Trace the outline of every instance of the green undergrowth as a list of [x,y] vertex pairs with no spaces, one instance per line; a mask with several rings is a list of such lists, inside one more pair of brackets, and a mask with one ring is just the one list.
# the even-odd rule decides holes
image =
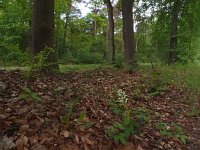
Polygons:
[[163,122],[159,122],[156,126],[156,127],[160,132],[161,135],[167,137],[172,138],[176,138],[180,140],[183,144],[186,144],[188,140],[188,137],[184,132],[181,126],[173,122],[170,124],[165,123]]
[[[64,65],[60,64],[59,66],[60,70],[61,73],[76,72],[85,72],[94,70],[99,69],[106,69],[115,68],[111,65],[103,64],[72,64]],[[0,69],[10,71],[19,70],[23,71],[27,72],[25,71],[30,71],[30,67],[26,66],[27,67],[10,66],[6,66],[8,67],[0,67]]]
[[192,90],[196,91],[200,91],[200,76],[199,78],[200,70],[200,66],[198,65],[193,64],[190,64],[186,65],[169,65],[171,66],[165,65],[158,65],[154,66],[155,69],[153,70],[149,67],[141,67],[141,70],[143,74],[151,74],[157,73],[159,78],[163,83],[174,84],[177,86],[182,88],[183,87],[189,88]]
[[108,69],[113,67],[111,65],[101,64],[71,64],[69,65],[59,65],[60,69],[61,74],[62,73],[75,72],[85,72],[94,70],[99,69]]
[[148,76],[152,78],[158,82],[159,84],[161,83],[162,85],[171,84],[176,86],[184,91],[186,95],[188,95],[185,99],[188,104],[194,105],[194,103],[198,101],[198,96],[200,93],[200,75],[199,77],[200,71],[200,66],[198,65],[193,64],[190,64],[186,65],[169,65],[171,66],[163,65],[155,65],[153,70],[152,68],[148,66],[144,67],[145,66],[140,67],[140,71],[141,71],[143,76]]

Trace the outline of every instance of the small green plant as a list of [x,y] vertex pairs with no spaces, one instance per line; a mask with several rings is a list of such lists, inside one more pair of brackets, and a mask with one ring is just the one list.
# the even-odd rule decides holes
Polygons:
[[114,140],[114,142],[118,143],[127,144],[127,141],[130,136],[136,133],[136,130],[139,128],[139,124],[138,123],[133,121],[131,118],[131,113],[130,111],[126,111],[125,115],[124,113],[123,121],[120,123],[118,122],[113,124],[113,126],[112,126],[107,130],[107,134]]
[[49,64],[50,65],[52,64],[47,63],[48,56],[55,51],[51,48],[47,47],[45,49],[41,51],[34,57],[32,65],[32,69],[35,70],[43,70],[44,68],[48,68]]
[[185,134],[182,128],[182,127],[175,123],[172,123],[172,130],[171,128],[172,133],[172,137],[179,138],[177,139],[182,140],[180,141],[184,144],[186,144],[188,140],[188,138]]
[[147,109],[142,107],[143,108],[133,108],[132,110],[132,114],[133,114],[135,119],[139,122],[140,122],[140,125],[145,124],[148,122],[149,113],[149,109],[148,111]]
[[128,99],[126,94],[125,91],[124,91],[121,89],[120,88],[117,92],[117,99],[113,101],[116,103],[120,106],[124,108],[124,109],[128,109],[127,108]]
[[162,122],[159,122],[156,126],[156,128],[161,132],[159,133],[163,136],[171,136],[171,134],[169,130],[169,128],[166,123]]
[[160,132],[161,135],[164,136],[172,138],[176,138],[180,140],[183,144],[186,144],[188,140],[188,138],[183,131],[183,129],[178,124],[174,123],[171,123],[169,126],[167,123],[161,122],[159,123],[158,123],[156,127]]
[[[147,118],[144,112],[146,111],[144,110],[133,110],[129,109],[128,104],[128,98],[125,92],[121,89],[118,89],[116,93],[117,97],[116,99],[111,101],[110,104],[111,107],[114,113],[122,117],[122,120],[123,121],[114,123],[107,131],[107,134],[115,141],[113,142],[119,143],[126,144],[128,139],[131,135],[136,134],[140,132],[141,124],[143,122],[147,122]],[[130,117],[133,115],[135,117]],[[144,113],[141,113],[142,112]]]
[[144,93],[147,91],[146,90],[145,84],[140,82],[136,85],[135,85],[133,89],[132,90],[133,97],[132,97],[135,101],[139,100],[143,95],[148,95]]
[[128,100],[126,93],[121,89],[117,90],[114,88],[114,97],[111,98],[113,99],[108,101],[109,105],[113,112],[114,113],[117,115],[122,116],[123,116],[125,110],[129,109],[128,108],[127,106]]
[[72,114],[73,110],[73,109],[77,103],[78,101],[77,97],[76,99],[75,97],[72,102],[66,104],[66,111],[65,115],[61,117],[61,122],[62,122],[67,125],[69,125],[70,118]]
[[22,88],[23,92],[20,96],[19,94],[19,99],[27,100],[28,99],[33,99],[35,103],[36,102],[39,102],[41,99],[38,94],[32,91],[27,87],[24,87]]
[[93,122],[90,121],[85,112],[81,112],[79,115],[78,119],[77,120],[78,127],[82,130],[86,130],[84,129],[89,128],[93,126]]
[[147,88],[148,95],[151,96],[155,96],[159,95],[163,92],[167,90],[166,83],[162,82],[161,77],[161,75],[157,72],[153,72],[150,77],[151,78],[146,78],[146,80],[145,84]]
[[89,128],[93,126],[93,122],[89,121],[88,121],[86,122],[85,122],[84,126]]
[[83,121],[86,116],[86,113],[85,112],[81,112],[79,115],[78,119],[76,120],[79,122]]
[[189,116],[194,117],[198,116],[200,113],[200,109],[194,106],[193,106],[191,111],[189,115]]

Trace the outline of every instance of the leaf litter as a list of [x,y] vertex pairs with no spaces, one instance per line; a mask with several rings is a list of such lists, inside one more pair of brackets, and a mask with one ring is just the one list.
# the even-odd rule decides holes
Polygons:
[[[107,70],[96,70],[88,72],[80,73],[73,72],[65,74],[47,75],[38,75],[36,79],[30,84],[30,89],[40,96],[41,101],[37,103],[30,99],[20,101],[19,97],[28,81],[20,71],[0,71],[0,78],[7,88],[5,92],[0,94],[0,149],[9,149],[16,148],[20,150],[33,149],[37,150],[56,149],[66,150],[71,149],[77,150],[81,149],[85,150],[102,149],[126,150],[159,149],[200,149],[200,116],[191,117],[187,115],[191,110],[190,106],[183,101],[186,94],[182,89],[177,88],[173,85],[168,85],[168,89],[157,95],[151,96],[144,92],[137,95],[133,92],[137,85],[141,85],[145,90],[143,91],[148,91],[142,81],[142,75],[138,72],[131,75],[125,71]],[[114,97],[113,90],[122,89],[126,92],[127,96],[131,101],[128,107],[136,109],[145,108],[149,110],[150,117],[139,135],[132,135],[126,145],[116,143],[106,134],[106,130],[115,122],[120,120],[119,116],[115,115],[109,107],[108,101]],[[171,137],[162,136],[160,132],[155,125],[155,120],[158,122],[166,122],[166,129],[170,129],[170,123],[176,123],[181,126],[186,134],[189,138],[187,143],[183,144],[179,139]]]

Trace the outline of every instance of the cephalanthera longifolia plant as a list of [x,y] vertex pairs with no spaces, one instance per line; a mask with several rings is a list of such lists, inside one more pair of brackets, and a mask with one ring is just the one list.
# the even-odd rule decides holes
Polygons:
[[107,134],[115,141],[113,142],[119,143],[126,144],[129,137],[139,132],[140,124],[141,120],[144,119],[143,121],[147,121],[147,118],[144,113],[139,113],[143,111],[137,111],[137,112],[129,108],[128,105],[129,100],[127,94],[126,96],[126,92],[121,89],[120,89],[116,91],[117,98],[111,101],[110,102],[111,110],[112,108],[113,112],[123,118],[122,119],[122,120],[123,121],[114,123],[107,131]]

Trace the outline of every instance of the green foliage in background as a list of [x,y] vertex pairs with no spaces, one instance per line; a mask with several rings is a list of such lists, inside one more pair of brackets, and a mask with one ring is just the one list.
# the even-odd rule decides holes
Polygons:
[[[108,24],[106,8],[102,1],[90,1],[91,11],[85,16],[81,16],[81,12],[76,5],[80,0],[57,0],[55,3],[55,46],[56,44],[55,50],[58,52],[59,62],[63,64],[67,64],[72,63],[76,64],[83,63],[90,63],[94,64],[99,63],[104,63],[108,57],[107,46],[107,40]],[[170,38],[172,15],[173,8],[167,6],[173,6],[173,0],[163,1],[148,1],[144,0],[139,6],[140,1],[136,0],[134,8],[135,22],[137,22],[135,29],[135,45],[137,53],[136,55],[138,63],[157,63],[164,64],[167,62]],[[31,21],[31,5],[30,1],[16,0],[9,1],[5,0],[0,3],[0,58],[1,56],[0,64],[5,66],[12,65],[25,65],[30,57],[30,47],[31,41],[30,37]],[[193,1],[189,0],[184,2],[181,8],[180,16],[178,21],[177,46],[175,50],[175,62],[181,64],[194,63],[199,64],[200,60],[200,46],[199,42],[200,36],[200,30],[199,26],[200,22],[200,7],[199,1]],[[115,66],[122,69],[124,61],[121,56],[124,56],[122,25],[122,20],[119,11],[122,8],[118,2],[114,11],[115,29],[115,45],[116,53]],[[147,13],[149,9],[154,10],[151,14]]]

